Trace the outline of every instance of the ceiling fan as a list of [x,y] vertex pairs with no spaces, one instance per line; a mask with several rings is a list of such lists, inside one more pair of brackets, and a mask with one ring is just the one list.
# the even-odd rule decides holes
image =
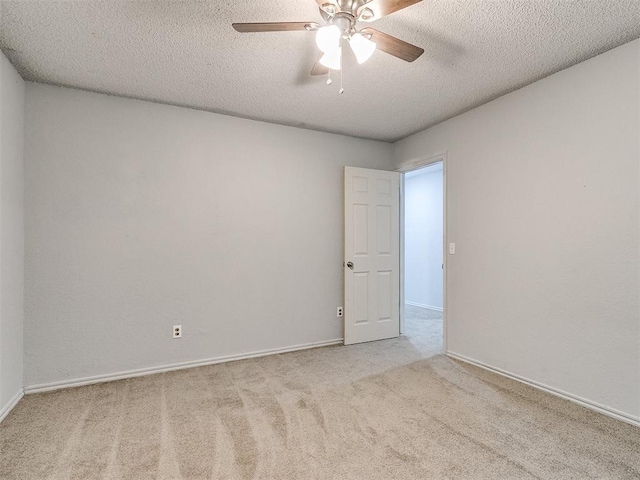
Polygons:
[[342,43],[348,42],[359,64],[367,61],[377,48],[385,52],[408,62],[413,62],[425,51],[421,48],[369,27],[358,29],[357,22],[370,22],[422,1],[423,0],[316,0],[324,21],[323,25],[313,22],[237,23],[231,24],[236,31],[244,33],[307,30],[316,32],[316,42],[321,54],[311,70],[311,75],[323,75],[342,68]]

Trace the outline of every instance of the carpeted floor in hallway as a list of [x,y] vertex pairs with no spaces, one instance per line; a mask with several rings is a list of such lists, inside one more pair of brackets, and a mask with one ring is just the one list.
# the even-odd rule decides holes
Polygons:
[[0,479],[39,479],[297,479],[640,479],[640,430],[513,381],[441,356],[442,321],[435,312],[408,312],[405,337],[347,347],[327,347],[26,396],[0,426]]

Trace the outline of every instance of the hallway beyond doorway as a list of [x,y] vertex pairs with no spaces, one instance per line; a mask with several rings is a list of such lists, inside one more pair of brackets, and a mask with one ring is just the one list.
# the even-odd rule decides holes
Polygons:
[[404,334],[411,342],[417,348],[427,357],[444,353],[443,338],[443,312],[422,307],[405,304],[405,323]]

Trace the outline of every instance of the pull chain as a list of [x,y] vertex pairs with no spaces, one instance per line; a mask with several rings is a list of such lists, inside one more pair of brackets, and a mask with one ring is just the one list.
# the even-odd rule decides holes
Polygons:
[[[343,70],[344,72],[343,65],[343,58],[342,53],[341,51],[340,60],[340,87],[339,94],[343,94],[344,93],[343,82]],[[342,50],[342,46],[341,44],[341,48]],[[342,45],[342,40],[341,43]]]
[[326,82],[327,85],[331,85],[332,83],[331,74],[331,70],[329,67],[328,72],[328,78]]

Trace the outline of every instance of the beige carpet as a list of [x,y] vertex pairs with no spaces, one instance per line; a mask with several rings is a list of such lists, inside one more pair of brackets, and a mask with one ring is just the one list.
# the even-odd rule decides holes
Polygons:
[[[407,322],[407,337],[350,347],[330,347],[100,384],[25,397],[0,426],[0,478],[5,479],[395,479],[640,479],[640,430],[526,386],[432,353],[439,350],[436,321],[431,327]],[[430,341],[416,336],[420,330],[436,332]]]
[[442,312],[424,308],[409,305],[405,305],[405,318],[404,333],[409,339],[413,347],[420,351],[421,354],[426,357],[444,353],[443,340],[443,316]]

